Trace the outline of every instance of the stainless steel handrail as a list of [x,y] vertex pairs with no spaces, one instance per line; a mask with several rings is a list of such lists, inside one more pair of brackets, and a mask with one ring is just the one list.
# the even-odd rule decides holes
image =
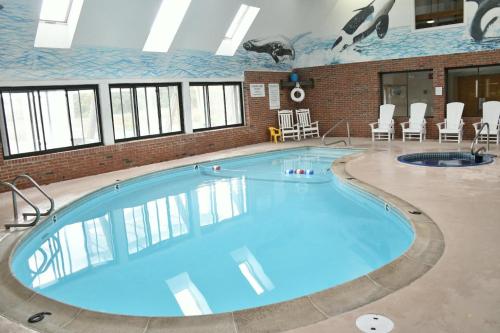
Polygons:
[[[48,216],[54,209],[54,201],[39,185],[32,177],[26,174],[17,175],[11,183],[15,188],[18,180],[22,179],[26,179],[35,187],[49,200],[50,204],[50,208],[45,212],[40,214],[42,216]],[[14,217],[16,221],[18,218],[18,212],[17,205],[16,194],[13,190],[12,195],[14,210]],[[28,216],[35,216],[35,213],[23,213],[23,217],[25,221],[26,220]]]
[[[321,140],[323,145],[331,145],[343,142],[346,146],[351,145],[351,141],[350,130],[349,122],[346,119],[342,119],[333,126],[323,135]],[[347,143],[346,140],[340,140],[327,144],[325,140],[326,140],[327,135],[329,134],[337,127],[344,122],[346,122],[348,138],[348,139]]]
[[41,216],[39,208],[31,201],[27,198],[17,189],[17,187],[10,183],[2,181],[0,181],[0,185],[2,185],[7,186],[12,192],[14,196],[14,192],[15,193],[20,196],[23,200],[35,210],[35,215],[34,213],[35,219],[30,223],[22,223],[20,224],[16,223],[10,224],[6,224],[4,228],[9,229],[12,227],[31,227],[37,224],[40,219]]
[[[480,152],[489,151],[490,145],[489,147],[490,142],[490,138],[489,136],[490,132],[490,128],[489,123],[483,123],[480,128],[478,132],[472,142],[471,147],[471,153],[472,155],[476,155],[480,153]],[[487,126],[487,146],[486,151],[484,147],[484,146],[475,151],[474,150],[474,149],[476,142],[481,134],[481,133],[485,126],[486,128]]]

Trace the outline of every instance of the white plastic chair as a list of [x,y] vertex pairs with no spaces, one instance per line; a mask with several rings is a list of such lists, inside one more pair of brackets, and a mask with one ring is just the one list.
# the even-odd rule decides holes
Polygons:
[[295,139],[300,140],[300,132],[299,125],[294,122],[293,112],[290,110],[282,110],[278,111],[278,115],[279,127],[281,131],[282,141],[285,141],[286,138],[291,138]]
[[[404,122],[400,124],[402,128],[403,132],[403,143],[406,139],[408,136],[408,139],[419,138],[420,142],[426,139],[426,124],[425,115],[427,104],[425,103],[414,103],[410,105],[410,118],[408,122]],[[405,126],[408,125],[408,127]]]
[[395,108],[395,105],[391,104],[385,104],[380,106],[380,114],[379,118],[377,122],[371,123],[368,125],[371,127],[372,135],[372,141],[375,141],[377,139],[386,139],[389,141],[394,140],[394,133],[395,135],[394,126],[394,121],[393,117]]
[[[483,116],[480,122],[473,124],[477,136],[483,123],[489,123],[489,133],[490,139],[496,139],[496,144],[499,144],[500,140],[500,101],[489,101],[483,103]],[[481,130],[481,131],[476,142],[486,142],[488,135],[487,126]]]
[[311,122],[310,111],[309,109],[297,109],[296,112],[297,119],[299,127],[302,132],[303,137],[305,138],[308,136],[314,137],[315,136],[319,137],[319,121]]
[[447,103],[447,109],[445,121],[440,123],[436,124],[439,130],[439,143],[443,141],[455,141],[459,143],[462,141],[463,135],[463,129],[464,123],[462,117],[464,107],[464,103],[458,102]]

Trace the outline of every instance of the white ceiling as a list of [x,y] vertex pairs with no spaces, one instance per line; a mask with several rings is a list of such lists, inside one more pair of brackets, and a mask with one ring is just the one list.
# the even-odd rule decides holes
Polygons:
[[[261,8],[260,12],[252,27],[247,35],[246,39],[282,34],[288,37],[292,37],[300,33],[317,30],[331,18],[331,11],[338,0],[248,0],[244,1],[230,0],[193,0],[170,50],[181,49],[195,49],[215,52],[239,7],[243,3]],[[162,0],[85,0],[76,32],[73,41],[73,47],[91,46],[96,47],[131,48],[142,49],[148,35],[150,27]]]

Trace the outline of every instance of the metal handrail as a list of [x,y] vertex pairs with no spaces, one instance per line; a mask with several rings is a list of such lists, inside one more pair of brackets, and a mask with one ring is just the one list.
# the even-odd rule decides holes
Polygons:
[[[471,154],[473,155],[477,155],[482,152],[491,150],[489,149],[490,139],[489,141],[490,128],[489,123],[483,123],[480,127],[480,128],[478,132],[472,142],[471,147]],[[484,146],[475,151],[474,152],[474,147],[484,127],[487,127],[487,146],[486,151]]]
[[35,210],[35,215],[34,213],[35,219],[30,223],[25,223],[17,224],[19,223],[10,224],[6,224],[4,228],[9,229],[12,227],[31,227],[37,224],[40,219],[41,215],[39,209],[34,203],[24,196],[24,194],[17,189],[17,187],[10,183],[2,181],[0,181],[0,185],[2,185],[7,186],[12,192],[14,197],[14,193],[15,193],[20,196],[23,200]]
[[[17,175],[11,183],[14,187],[16,186],[16,182],[21,179],[26,179],[36,188],[49,200],[50,204],[50,208],[45,212],[40,214],[42,216],[48,216],[54,209],[54,205],[55,207],[54,201],[39,185],[32,177],[26,174]],[[18,218],[18,211],[17,206],[16,193],[12,191],[12,195],[14,210],[14,217],[16,221]],[[23,213],[23,217],[26,221],[28,216],[35,216],[35,213]]]
[[[323,145],[331,145],[343,142],[346,146],[351,145],[351,141],[350,130],[349,122],[345,119],[342,119],[333,126],[323,135],[321,140]],[[344,122],[346,122],[348,139],[347,143],[346,140],[340,140],[327,144],[325,141],[326,138],[328,134],[329,134],[337,127]]]

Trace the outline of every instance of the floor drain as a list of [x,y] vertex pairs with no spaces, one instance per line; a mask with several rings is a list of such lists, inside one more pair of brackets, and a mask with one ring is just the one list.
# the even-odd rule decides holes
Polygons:
[[37,313],[29,317],[27,321],[30,323],[36,323],[42,321],[45,317],[47,315],[52,315],[52,313],[50,312],[39,312],[41,313]]
[[354,180],[357,178],[351,177],[349,177],[345,179],[349,180]]
[[409,211],[410,214],[415,215],[420,215],[423,213],[419,211]]
[[388,333],[392,331],[394,327],[394,323],[388,318],[380,315],[374,314],[367,314],[357,318],[356,323],[357,328],[362,332],[367,333],[373,332],[382,333]]

